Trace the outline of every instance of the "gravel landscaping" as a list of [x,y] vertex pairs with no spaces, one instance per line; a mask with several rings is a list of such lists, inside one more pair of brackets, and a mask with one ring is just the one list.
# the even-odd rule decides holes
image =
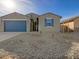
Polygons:
[[69,59],[67,58],[71,59],[74,58],[78,58],[79,54],[78,52],[79,50],[78,45],[79,47],[78,41],[79,43],[78,36],[79,34],[77,33],[23,33],[21,34],[16,36],[10,39],[0,42],[0,49],[3,49],[7,51],[12,52],[18,55],[18,57],[19,55],[21,59]]

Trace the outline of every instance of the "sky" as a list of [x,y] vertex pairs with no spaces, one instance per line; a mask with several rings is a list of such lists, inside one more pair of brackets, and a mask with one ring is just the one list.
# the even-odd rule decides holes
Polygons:
[[[2,16],[8,14],[12,12],[18,12],[24,14],[24,15],[28,13],[33,12],[40,15],[46,13],[46,12],[50,12],[54,13],[63,17],[62,20],[75,16],[79,16],[79,0],[0,0],[0,16]],[[11,8],[12,6],[15,7],[17,7],[13,9]],[[7,4],[5,6],[1,3]],[[15,4],[13,5],[11,4],[13,3],[10,3],[12,2]],[[8,2],[6,1],[12,1],[11,2]]]

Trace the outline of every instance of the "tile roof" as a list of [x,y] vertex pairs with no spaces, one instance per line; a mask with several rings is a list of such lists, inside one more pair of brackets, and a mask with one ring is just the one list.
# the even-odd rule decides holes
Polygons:
[[74,19],[79,18],[79,16],[74,16],[76,17],[72,17],[68,19],[66,19],[66,20],[61,22],[61,24],[64,23],[70,22],[76,20]]

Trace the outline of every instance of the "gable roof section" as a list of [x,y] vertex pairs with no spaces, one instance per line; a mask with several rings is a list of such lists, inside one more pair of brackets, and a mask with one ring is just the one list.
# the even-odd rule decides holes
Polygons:
[[62,22],[61,23],[61,24],[73,21],[78,18],[79,18],[79,16],[75,16],[75,17],[70,18]]
[[32,15],[34,17],[38,17],[49,14],[57,16],[61,18],[63,17],[50,12],[40,15],[33,13],[31,13],[24,15],[17,12],[14,12],[3,16],[1,16],[1,18],[4,17],[4,18],[8,17],[9,19],[10,16],[14,16],[15,18],[19,16],[26,17],[28,17]]
[[56,14],[49,12],[41,15],[39,16],[41,16],[49,14],[57,16],[61,18],[63,17]]
[[35,15],[40,16],[38,14],[34,13],[29,13],[25,15]]
[[13,16],[15,17],[20,16],[24,17],[26,16],[17,12],[12,12],[14,13],[11,13],[0,17],[2,18],[5,17],[3,18]]
[[39,17],[39,15],[35,13],[28,13],[30,14],[26,14],[26,16],[30,15],[31,16],[32,15],[38,17]]

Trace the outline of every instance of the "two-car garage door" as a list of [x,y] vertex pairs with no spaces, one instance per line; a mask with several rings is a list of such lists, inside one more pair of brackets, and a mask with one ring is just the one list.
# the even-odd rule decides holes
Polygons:
[[7,32],[26,32],[27,30],[27,26],[25,25],[27,25],[26,22],[27,21],[4,21],[4,31]]

